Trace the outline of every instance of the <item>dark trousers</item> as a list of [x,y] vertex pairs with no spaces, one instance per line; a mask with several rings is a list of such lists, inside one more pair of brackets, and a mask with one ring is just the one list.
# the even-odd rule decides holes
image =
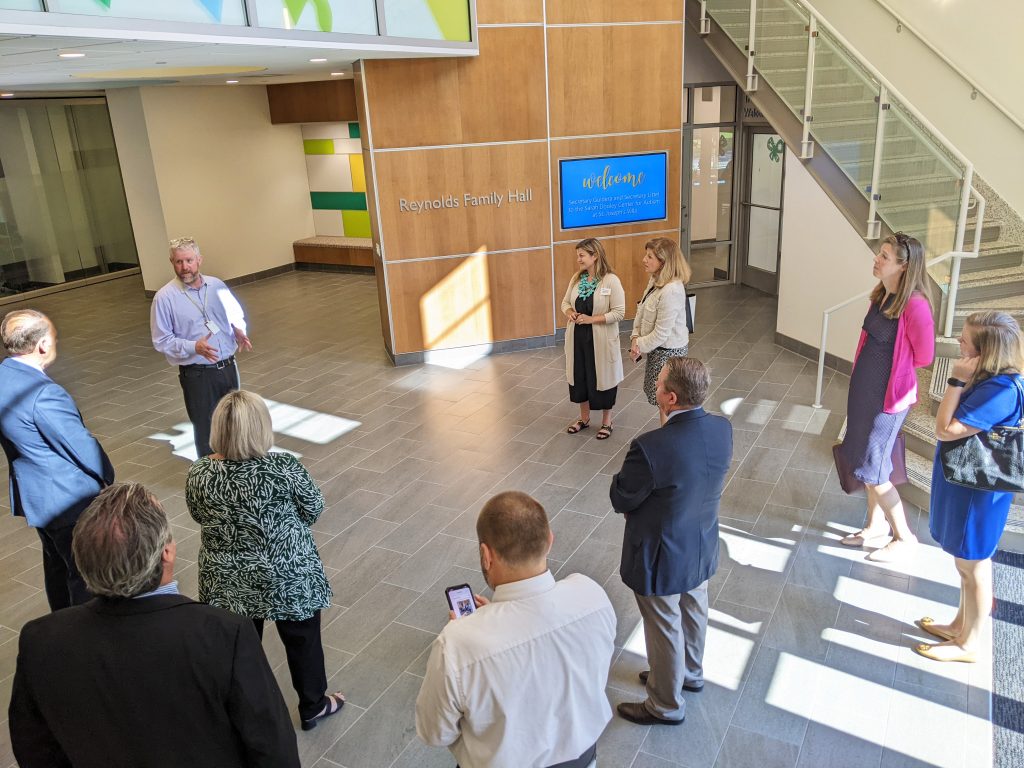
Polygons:
[[[321,640],[321,615],[318,610],[311,618],[300,621],[274,621],[281,640],[284,646],[293,687],[299,698],[299,712],[301,720],[309,720],[321,712],[328,703],[325,695],[327,687],[324,656]],[[263,619],[252,619],[261,640],[263,635]]]
[[76,566],[72,553],[72,541],[74,524],[55,528],[36,528],[42,543],[44,582],[46,595],[51,611],[55,611],[74,605],[82,604],[93,598]]
[[194,436],[197,456],[201,458],[212,453],[209,443],[212,414],[221,398],[228,393],[240,388],[240,380],[236,363],[233,357],[226,361],[209,365],[192,365],[179,367],[179,379],[184,395],[186,410],[194,429]]

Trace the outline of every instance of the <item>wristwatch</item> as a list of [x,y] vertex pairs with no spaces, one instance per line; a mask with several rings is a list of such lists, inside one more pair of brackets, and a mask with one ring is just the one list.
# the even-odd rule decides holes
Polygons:
[[956,378],[950,377],[947,381],[947,386],[962,388],[966,386],[966,382]]

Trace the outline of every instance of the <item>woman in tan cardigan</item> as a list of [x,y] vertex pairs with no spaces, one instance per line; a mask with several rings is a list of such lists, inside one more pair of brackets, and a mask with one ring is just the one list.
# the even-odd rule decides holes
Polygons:
[[660,237],[649,240],[645,245],[645,254],[642,261],[645,271],[651,275],[643,297],[639,300],[631,337],[630,355],[637,363],[643,355],[647,355],[644,382],[644,390],[650,404],[656,405],[655,391],[658,375],[668,358],[688,355],[688,333],[685,308],[686,296],[685,284],[690,279],[691,271],[676,242]]
[[568,319],[565,337],[566,371],[571,401],[580,405],[580,418],[568,427],[567,432],[574,434],[589,427],[591,410],[603,410],[602,424],[595,437],[600,440],[607,439],[612,433],[612,413],[615,403],[618,385],[623,379],[622,357],[619,342],[619,322],[624,318],[625,298],[621,283],[608,264],[604,248],[598,240],[590,238],[581,241],[576,248],[578,271],[571,280],[560,307]]

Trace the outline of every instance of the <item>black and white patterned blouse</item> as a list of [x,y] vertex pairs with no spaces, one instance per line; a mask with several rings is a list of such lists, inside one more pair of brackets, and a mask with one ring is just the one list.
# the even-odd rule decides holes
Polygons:
[[199,600],[254,619],[300,621],[329,606],[332,595],[310,528],[324,509],[324,498],[310,475],[295,457],[281,453],[272,453],[265,457],[238,461],[203,458],[191,465],[186,484],[186,501],[190,515],[201,527],[201,546],[199,554]]

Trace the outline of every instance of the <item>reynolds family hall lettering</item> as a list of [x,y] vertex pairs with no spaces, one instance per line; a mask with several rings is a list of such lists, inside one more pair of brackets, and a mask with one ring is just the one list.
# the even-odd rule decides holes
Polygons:
[[399,198],[399,208],[400,212],[422,213],[433,210],[468,208],[483,206],[493,206],[499,208],[504,204],[511,204],[531,202],[533,198],[532,188],[521,189],[510,189],[505,193],[494,191],[481,195],[466,193],[460,198],[452,194],[448,194],[438,198],[421,200],[409,200],[405,198]]

